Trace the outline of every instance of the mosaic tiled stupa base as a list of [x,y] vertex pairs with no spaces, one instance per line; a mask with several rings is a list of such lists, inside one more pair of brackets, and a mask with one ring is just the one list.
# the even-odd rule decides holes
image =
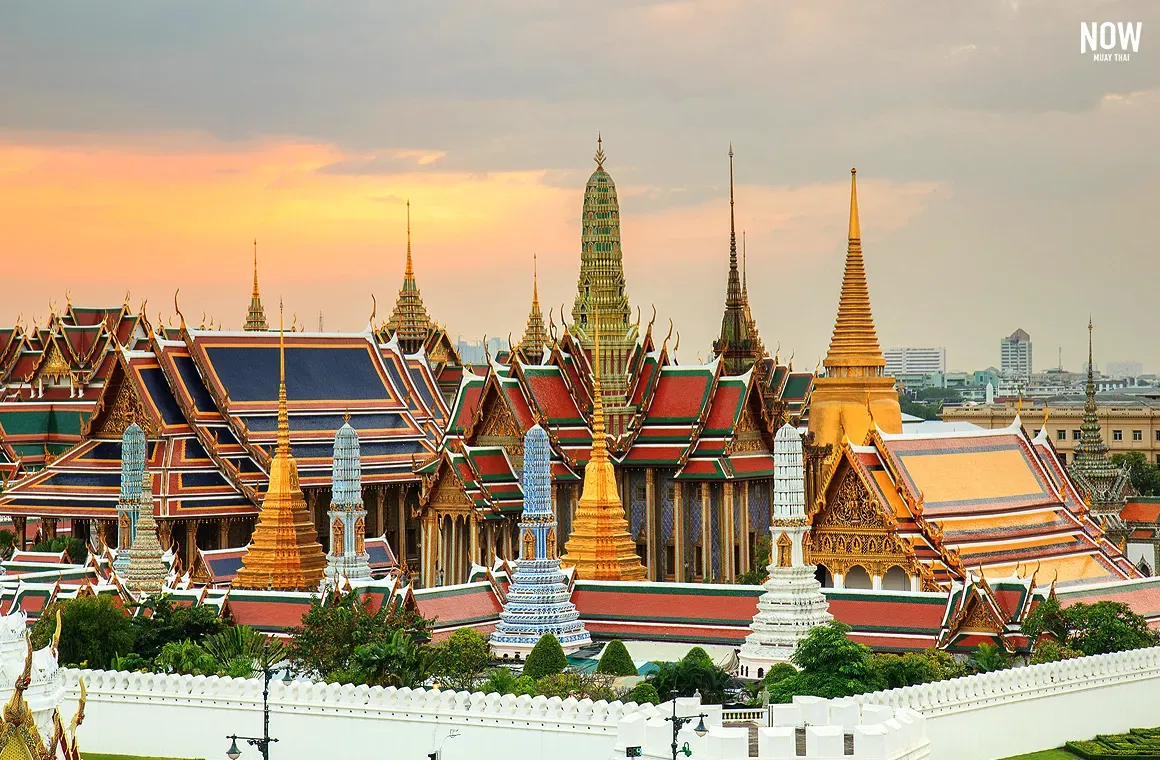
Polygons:
[[525,658],[543,634],[552,634],[558,638],[566,654],[591,643],[591,637],[580,620],[567,588],[567,580],[561,569],[558,551],[557,526],[550,494],[549,440],[543,428],[536,424],[525,434],[524,506],[520,527],[520,558],[516,565],[499,623],[490,638],[492,652],[500,658]]

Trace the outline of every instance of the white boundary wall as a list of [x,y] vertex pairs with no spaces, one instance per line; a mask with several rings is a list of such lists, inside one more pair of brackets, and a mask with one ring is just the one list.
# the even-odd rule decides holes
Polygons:
[[[509,760],[513,757],[585,760],[605,757],[615,742],[618,720],[637,709],[635,703],[612,702],[430,690],[420,690],[297,682],[287,685],[276,679],[270,685],[271,735],[280,740],[271,749],[271,757],[286,760],[383,756],[422,759],[442,746],[442,760]],[[65,669],[66,696],[62,714],[71,715],[79,695],[78,681],[83,676],[87,690],[86,719],[77,732],[81,751],[167,757],[222,758],[229,744],[226,734],[261,735],[262,680]],[[258,758],[257,749],[239,744],[245,757]],[[460,735],[444,741],[454,727]]]
[[913,710],[925,716],[932,757],[942,760],[990,760],[1059,746],[1069,740],[1091,739],[1097,734],[1123,733],[1132,728],[1160,726],[1160,647],[1100,655],[1013,669],[861,695],[851,698],[860,705],[880,705]]

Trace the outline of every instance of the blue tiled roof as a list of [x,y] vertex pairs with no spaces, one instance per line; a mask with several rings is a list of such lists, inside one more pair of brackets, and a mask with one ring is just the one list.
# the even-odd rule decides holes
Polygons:
[[[287,396],[294,401],[393,400],[374,364],[368,347],[285,347]],[[273,346],[207,346],[206,352],[217,374],[232,400],[240,402],[276,400],[279,383],[279,347]]]
[[174,397],[162,370],[158,368],[145,368],[140,370],[142,380],[153,402],[160,412],[163,422],[167,425],[185,424],[184,416]]

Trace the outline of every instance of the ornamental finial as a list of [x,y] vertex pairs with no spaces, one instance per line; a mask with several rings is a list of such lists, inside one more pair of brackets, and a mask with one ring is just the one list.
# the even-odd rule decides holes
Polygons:
[[602,147],[602,140],[601,133],[598,131],[598,147],[594,157],[594,159],[597,164],[597,169],[599,170],[603,169],[603,163],[606,157]]

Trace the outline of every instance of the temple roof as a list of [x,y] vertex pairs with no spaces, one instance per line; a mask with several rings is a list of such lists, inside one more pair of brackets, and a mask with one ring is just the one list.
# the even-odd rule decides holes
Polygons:
[[1056,577],[1060,585],[1135,577],[1135,570],[1093,522],[1046,439],[1029,440],[1020,426],[1005,429],[923,434],[890,434],[872,430],[865,446],[845,445],[843,454],[897,525],[898,534],[911,542],[920,560],[934,568],[937,579],[962,578],[967,569],[981,568],[986,577],[1004,577],[1033,562],[1049,577]]

